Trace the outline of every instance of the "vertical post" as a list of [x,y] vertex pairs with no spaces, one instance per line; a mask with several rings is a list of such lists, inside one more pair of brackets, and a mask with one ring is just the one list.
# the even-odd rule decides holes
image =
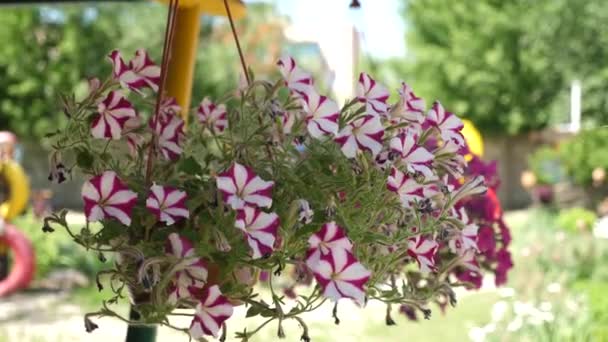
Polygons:
[[581,82],[578,80],[573,80],[571,87],[570,115],[570,126],[569,128],[571,132],[576,133],[580,130],[581,126],[581,95],[582,91],[581,88]]
[[200,29],[200,24],[201,2],[197,2],[191,6],[185,6],[178,8],[176,16],[175,36],[170,53],[171,57],[168,68],[166,87],[168,96],[175,97],[177,102],[182,108],[182,117],[186,121],[188,110],[191,104],[191,98],[196,52]]

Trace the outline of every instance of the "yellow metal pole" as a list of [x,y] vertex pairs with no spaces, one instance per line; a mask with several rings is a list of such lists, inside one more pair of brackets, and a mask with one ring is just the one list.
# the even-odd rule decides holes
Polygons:
[[171,58],[168,67],[166,86],[168,96],[174,97],[179,105],[182,107],[182,117],[186,121],[191,102],[192,87],[195,65],[195,60],[200,28],[201,2],[196,2],[189,6],[185,6],[178,8],[176,16],[175,31],[174,39],[170,53]]

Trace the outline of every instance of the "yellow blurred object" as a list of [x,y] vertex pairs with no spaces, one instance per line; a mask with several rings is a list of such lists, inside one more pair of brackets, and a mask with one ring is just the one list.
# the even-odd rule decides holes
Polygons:
[[[484,151],[484,146],[482,137],[480,133],[471,121],[464,119],[463,122],[464,126],[461,132],[462,132],[471,154],[475,155],[482,158]],[[469,160],[473,157],[467,155],[465,159]]]
[[[200,29],[200,14],[227,16],[223,0],[180,0],[176,16],[175,36],[170,53],[171,57],[168,68],[166,88],[168,96],[174,97],[182,109],[181,114],[182,118],[186,121],[191,102],[191,98],[196,52]],[[238,19],[244,17],[246,13],[246,8],[243,2],[239,0],[229,0],[228,3],[233,19]],[[157,0],[159,1],[168,4],[170,0]]]
[[[202,14],[222,16],[227,16],[225,9],[223,0],[179,0],[179,8],[190,8],[195,6],[199,6],[199,12]],[[246,12],[246,6],[242,1],[238,0],[229,0],[228,2],[232,15],[235,20],[239,19],[245,16]],[[168,0],[156,0],[162,3],[168,4],[171,2]]]
[[0,217],[7,221],[12,219],[21,213],[27,207],[29,196],[29,181],[23,169],[17,162],[10,160],[0,161],[0,175],[9,187],[10,194],[8,200],[0,204]]

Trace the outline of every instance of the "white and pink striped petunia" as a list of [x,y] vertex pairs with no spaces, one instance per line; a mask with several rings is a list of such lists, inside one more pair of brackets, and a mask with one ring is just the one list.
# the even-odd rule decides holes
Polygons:
[[424,186],[418,183],[414,178],[409,176],[398,169],[392,166],[387,185],[388,190],[395,192],[399,195],[402,205],[407,208],[417,201],[423,200],[425,196],[424,191]]
[[111,91],[98,105],[97,109],[98,113],[92,122],[91,127],[91,133],[95,138],[104,139],[112,139],[117,140],[121,138],[123,130],[127,121],[132,118],[136,117],[137,113],[130,103],[120,91]]
[[454,253],[462,256],[469,250],[477,251],[478,247],[476,242],[479,228],[477,224],[470,220],[464,207],[462,207],[458,210],[452,209],[453,213],[452,215],[459,219],[465,226],[461,229],[457,230],[450,239],[448,243],[450,249]]
[[424,123],[425,117],[424,113],[426,105],[424,99],[417,97],[413,91],[411,87],[404,82],[402,82],[402,85],[399,91],[402,106],[396,110],[395,115],[409,122],[413,125],[415,125],[418,130],[420,130],[420,126]]
[[437,242],[433,240],[418,235],[408,239],[408,248],[407,252],[409,256],[416,260],[419,266],[421,273],[425,274],[435,270],[435,256],[437,252],[439,246]]
[[200,296],[200,303],[196,306],[195,315],[192,321],[189,331],[191,337],[195,340],[200,340],[206,335],[210,335],[217,338],[222,325],[226,320],[232,316],[233,312],[233,307],[225,296],[223,296],[218,286],[214,284],[213,286],[206,288]]
[[142,122],[141,117],[137,115],[137,116],[129,118],[125,123],[123,129],[122,135],[126,138],[130,154],[134,156],[136,155],[139,148],[143,145],[144,141],[144,137],[136,131],[142,126]]
[[461,132],[464,126],[462,121],[457,116],[450,112],[445,111],[445,110],[439,101],[435,101],[432,107],[428,112],[426,122],[432,127],[438,129],[441,137],[445,142],[450,141],[454,142],[459,146],[464,146],[464,138]]
[[172,225],[177,221],[189,217],[189,212],[185,204],[187,196],[185,192],[169,186],[162,186],[155,184],[150,187],[151,192],[146,201],[146,207],[156,216],[159,221],[164,222],[168,225]]
[[322,256],[326,256],[332,251],[336,249],[342,249],[352,253],[352,244],[346,235],[344,229],[336,224],[335,222],[329,222],[324,224],[319,231],[312,235],[308,240],[309,247],[307,254],[306,262],[309,267],[312,268],[319,262]]
[[431,169],[432,162],[435,156],[423,147],[417,144],[417,136],[409,130],[392,138],[390,142],[390,150],[398,153],[401,158],[401,162],[405,164],[409,172],[414,172],[418,171],[428,178],[433,177],[433,172]]
[[273,181],[265,181],[255,174],[251,168],[235,163],[225,172],[219,175],[216,179],[217,188],[223,193],[224,201],[234,209],[241,209],[248,205],[269,208],[272,204],[272,190],[274,183]]
[[336,102],[326,97],[319,94],[314,88],[310,87],[303,95],[304,109],[306,114],[305,119],[308,131],[311,136],[318,139],[325,135],[335,135],[339,129],[338,122],[340,111]]
[[343,128],[336,137],[335,140],[341,147],[341,149],[345,156],[349,158],[355,158],[358,150],[367,150],[371,152],[374,157],[380,153],[382,149],[382,139],[384,135],[384,129],[378,116],[370,115],[366,115],[355,120]]
[[226,110],[225,105],[221,104],[216,106],[209,98],[205,97],[198,107],[197,114],[199,122],[215,133],[219,133],[223,132],[226,128],[228,123],[227,118],[227,114]]
[[113,65],[113,77],[119,81],[123,87],[136,91],[140,91],[141,88],[149,87],[156,91],[157,91],[160,80],[160,67],[154,64],[145,50],[140,49],[135,52],[135,57],[130,61],[128,66],[124,61],[119,51],[115,50],[109,54],[109,58]]
[[179,105],[174,97],[165,97],[161,102],[159,109],[159,115],[164,119],[171,116],[178,115],[181,111],[181,106]]
[[176,160],[182,152],[181,141],[183,134],[184,121],[176,115],[169,115],[163,119],[159,117],[157,122],[152,124],[154,127],[157,138],[157,143],[161,153],[166,160]]
[[270,255],[273,250],[277,235],[279,226],[279,219],[277,214],[273,213],[266,213],[254,207],[247,206],[242,209],[237,211],[235,227],[241,230],[245,233],[248,243],[252,251],[252,259],[258,259]]
[[356,94],[358,101],[366,104],[366,114],[373,115],[387,115],[388,107],[387,101],[390,95],[388,89],[384,86],[378,83],[366,73],[362,72],[360,74],[358,83],[356,89]]
[[112,218],[117,220],[128,227],[131,223],[131,212],[137,201],[137,194],[127,188],[124,182],[120,180],[115,172],[111,171],[106,171],[100,175],[96,176],[85,182],[82,188],[82,196],[84,203],[85,216],[89,222],[99,221],[103,219]]
[[286,86],[293,92],[299,95],[306,93],[313,83],[312,76],[297,66],[295,61],[291,56],[287,56],[280,59],[277,63],[279,70],[283,77],[285,81]]
[[192,242],[176,233],[171,233],[168,237],[165,247],[165,253],[170,256],[180,259],[176,267],[176,272],[171,284],[170,283],[168,301],[174,305],[179,299],[192,297],[192,288],[201,288],[207,283],[208,272],[207,263],[196,255]]
[[336,249],[331,251],[328,255],[322,257],[312,270],[315,277],[322,289],[324,296],[334,301],[337,301],[342,298],[349,298],[354,300],[358,305],[363,306],[365,302],[365,291],[364,286],[368,281],[372,273],[364,267],[359,261],[357,261],[353,254],[343,249]]

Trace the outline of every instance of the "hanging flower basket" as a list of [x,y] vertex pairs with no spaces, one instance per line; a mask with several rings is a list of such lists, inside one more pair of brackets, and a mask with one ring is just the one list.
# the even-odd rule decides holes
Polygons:
[[[387,324],[393,324],[391,306],[411,315],[421,311],[428,319],[431,302],[456,304],[453,286],[480,287],[484,269],[501,275],[502,282],[512,264],[507,249],[508,231],[502,222],[498,201],[489,209],[484,176],[486,165],[475,159],[476,169],[468,167],[464,155],[468,154],[460,119],[436,101],[428,108],[405,82],[391,103],[389,91],[368,74],[360,73],[355,98],[341,106],[318,91],[311,76],[287,56],[276,63],[283,78],[267,81],[248,74],[249,84],[220,99],[204,98],[185,123],[180,106],[162,92],[165,75],[144,50],[138,50],[128,63],[117,50],[108,55],[114,71],[105,81],[92,80],[90,93],[83,99],[63,98],[68,125],[49,135],[54,149],[51,178],[57,179],[74,170],[88,176],[81,193],[88,224],[77,230],[66,223],[64,210],[45,219],[46,232],[62,226],[77,243],[100,255],[116,253],[116,262],[98,275],[98,288],[110,288],[113,295],[102,302],[102,309],[85,317],[86,330],[97,328],[91,316],[119,316],[111,305],[128,293],[141,319],[130,324],[163,324],[188,332],[193,339],[225,336],[234,305],[246,305],[248,317],[260,315],[278,324],[281,336],[283,323],[293,319],[303,327],[302,340],[310,340],[301,314],[318,309],[324,303],[333,302],[336,321],[338,301],[351,300],[363,308],[369,300],[387,303]],[[192,321],[190,327],[173,327],[168,318],[176,308],[191,308]],[[261,271],[270,285],[268,298],[254,285]],[[239,330],[236,337],[246,341],[259,330]],[[279,276],[285,288],[273,286]]]

